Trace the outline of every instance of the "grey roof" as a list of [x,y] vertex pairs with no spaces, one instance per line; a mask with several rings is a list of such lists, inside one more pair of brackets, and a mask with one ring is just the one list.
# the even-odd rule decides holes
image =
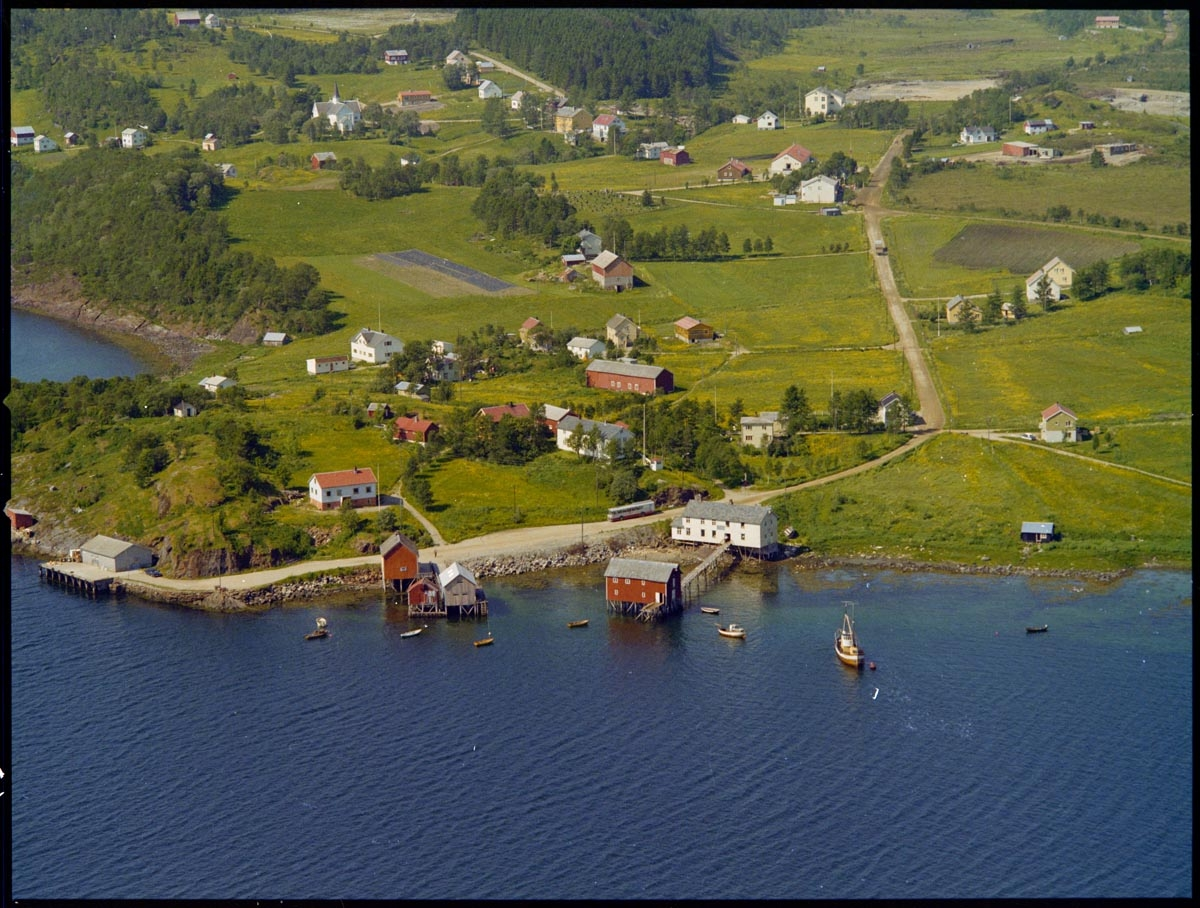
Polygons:
[[418,552],[418,547],[412,540],[405,535],[400,533],[393,533],[385,542],[380,549],[381,556],[386,556],[398,546],[402,546],[414,552]]
[[626,376],[656,379],[666,371],[664,367],[616,361],[603,360],[590,363],[587,368],[586,372],[601,372]]
[[754,524],[761,524],[769,514],[773,513],[771,507],[758,505],[738,505],[726,502],[691,500],[687,504],[682,515],[686,518],[695,518]]
[[605,577],[614,577],[647,580],[658,582],[668,582],[673,574],[679,570],[679,564],[672,563],[622,558],[611,558],[605,573]]
[[454,562],[439,575],[439,582],[444,589],[458,578],[462,577],[474,586],[479,586],[472,572],[458,562]]
[[149,548],[130,542],[103,535],[96,535],[83,544],[81,549],[90,553],[108,557],[115,557],[120,554],[131,549],[138,549],[149,552]]
[[1054,522],[1037,522],[1027,521],[1022,523],[1021,530],[1022,533],[1054,534]]
[[568,342],[568,348],[577,347],[593,348],[598,344],[601,346],[606,346],[603,341],[593,338],[580,336],[576,336]]
[[599,430],[603,443],[615,439],[628,441],[634,438],[633,433],[627,428],[613,424],[585,419],[569,414],[558,421],[558,432],[573,433],[578,425],[582,424],[582,431],[586,433],[595,428]]

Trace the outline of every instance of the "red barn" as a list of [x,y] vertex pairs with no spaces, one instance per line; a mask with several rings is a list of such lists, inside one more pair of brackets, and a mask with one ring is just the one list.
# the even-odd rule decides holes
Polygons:
[[674,389],[672,372],[662,367],[617,361],[595,360],[586,368],[587,387],[619,391],[631,391],[645,395],[651,395],[661,393],[671,393]]
[[675,148],[669,148],[662,151],[659,156],[660,162],[670,166],[678,166],[692,163],[690,156],[683,146]]
[[406,415],[395,419],[393,440],[401,442],[411,442],[426,444],[438,429],[438,425],[430,420]]

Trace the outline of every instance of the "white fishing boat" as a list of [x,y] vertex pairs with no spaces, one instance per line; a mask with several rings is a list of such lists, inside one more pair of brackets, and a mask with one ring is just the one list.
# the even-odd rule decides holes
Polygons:
[[845,611],[843,615],[843,621],[841,629],[835,634],[835,651],[840,661],[849,666],[859,668],[863,665],[865,654],[858,642],[853,620],[849,611]]

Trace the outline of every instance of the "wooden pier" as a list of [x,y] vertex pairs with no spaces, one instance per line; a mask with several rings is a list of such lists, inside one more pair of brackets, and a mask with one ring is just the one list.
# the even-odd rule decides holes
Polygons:
[[55,563],[44,563],[39,566],[39,575],[41,580],[58,586],[62,586],[94,598],[103,593],[117,593],[120,584],[114,585],[114,577],[106,575],[101,569],[79,564]]
[[712,552],[683,579],[682,586],[683,597],[685,601],[690,603],[701,593],[710,587],[714,581],[724,574],[726,569],[719,562],[720,557],[730,551],[732,546],[731,542],[725,542]]

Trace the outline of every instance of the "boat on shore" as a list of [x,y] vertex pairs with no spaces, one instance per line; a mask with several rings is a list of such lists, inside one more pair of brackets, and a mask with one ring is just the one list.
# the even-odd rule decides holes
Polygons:
[[727,626],[717,625],[718,632],[722,636],[731,638],[742,639],[746,638],[746,630],[739,625],[731,623]]
[[700,609],[701,613],[706,614],[714,615],[719,614],[720,611],[719,608],[711,607],[701,607]]
[[322,639],[331,635],[327,628],[327,620],[323,617],[318,617],[316,621],[316,628],[305,636],[306,640]]
[[1048,625],[1042,625],[1040,626],[1026,626],[1026,633],[1042,633],[1048,631]]
[[404,638],[413,637],[418,635],[428,626],[426,625],[419,628],[417,628],[407,631],[401,633],[399,637]]
[[588,625],[590,619],[582,619],[578,620],[569,621],[567,625],[569,628],[575,628],[584,627]]
[[861,668],[864,662],[865,654],[858,642],[853,621],[848,610],[843,613],[843,621],[841,629],[835,634],[835,651],[838,658],[842,663],[855,668]]

